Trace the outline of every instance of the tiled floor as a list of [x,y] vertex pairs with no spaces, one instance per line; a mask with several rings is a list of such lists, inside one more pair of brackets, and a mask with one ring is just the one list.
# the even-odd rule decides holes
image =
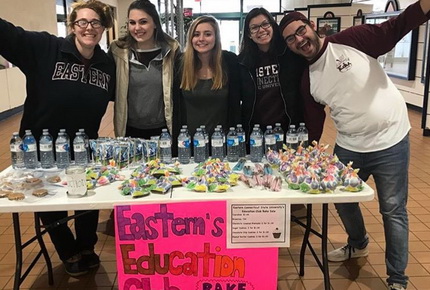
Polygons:
[[[409,265],[406,273],[410,276],[410,283],[408,289],[417,289],[421,290],[430,289],[430,137],[422,137],[422,132],[420,128],[421,114],[415,111],[409,111],[412,126],[411,137],[411,156],[409,194],[409,204],[410,236]],[[337,290],[354,289],[385,289],[384,237],[381,219],[378,209],[378,204],[376,200],[361,204],[371,241],[370,246],[371,252],[368,258],[359,259],[345,263],[330,263],[331,282],[332,288]],[[23,283],[21,289],[117,289],[114,238],[104,233],[105,225],[111,211],[102,211],[100,217],[98,250],[102,261],[100,268],[96,271],[80,279],[72,278],[65,274],[52,245],[47,236],[45,239],[54,264],[55,286],[49,287],[44,263],[40,262]],[[281,249],[279,259],[278,289],[282,290],[291,289],[298,290],[323,289],[323,281],[321,272],[313,260],[311,255],[307,255],[305,274],[304,278],[298,275],[298,259],[302,236],[302,229],[293,224],[291,231],[291,247]],[[12,289],[15,258],[11,214],[0,214],[0,289]],[[8,146],[9,139],[13,131],[18,131],[21,115],[18,114],[0,123],[0,171],[10,165]],[[329,249],[345,244],[346,237],[333,206],[330,206],[329,223]],[[32,213],[21,214],[21,222],[23,230],[23,239],[30,237],[33,232],[33,217]],[[110,107],[104,119],[100,132],[100,136],[113,136],[112,127],[112,111]],[[322,142],[333,145],[335,134],[332,122],[327,120]],[[35,245],[25,251],[25,262],[28,263],[38,249]],[[321,210],[314,206],[314,214],[320,216]],[[314,237],[310,237],[314,242],[319,241]],[[373,181],[368,183],[373,186]],[[318,218],[313,221],[318,223]]]

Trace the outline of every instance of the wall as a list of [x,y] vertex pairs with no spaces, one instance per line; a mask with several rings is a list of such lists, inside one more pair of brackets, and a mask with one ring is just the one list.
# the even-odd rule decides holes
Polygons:
[[281,3],[283,10],[293,10],[296,8],[304,8],[308,6],[309,5],[321,5],[319,4],[326,5],[344,3],[349,3],[352,1],[350,0],[282,0]]
[[[326,12],[330,11],[334,13],[335,17],[341,17],[341,31],[349,27],[353,26],[353,17],[356,16],[358,10],[361,9],[363,14],[372,13],[372,5],[362,4],[353,3],[352,6],[328,7],[321,7],[307,6],[311,9],[308,10],[310,19],[316,23],[318,17],[322,17]],[[331,4],[326,4],[329,5]]]
[[[424,51],[425,29],[426,29],[425,25],[421,25],[419,29],[418,48],[417,53],[416,74],[415,72],[416,77],[415,80],[409,81],[396,78],[391,78],[393,82],[401,92],[404,97],[406,102],[417,107],[421,108],[423,107],[423,103],[424,85],[421,81],[422,71],[422,64]],[[399,0],[400,9],[403,10],[409,5],[416,1],[410,0]]]

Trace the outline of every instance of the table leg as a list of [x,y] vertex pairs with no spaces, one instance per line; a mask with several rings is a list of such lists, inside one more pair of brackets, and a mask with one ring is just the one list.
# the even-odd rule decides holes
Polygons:
[[14,281],[14,290],[19,290],[19,288],[21,283],[22,263],[22,246],[21,235],[19,217],[19,213],[12,213],[13,223],[15,241],[16,259],[16,265]]
[[304,276],[304,269],[305,265],[304,260],[306,249],[307,246],[309,242],[309,238],[312,227],[312,204],[308,204],[307,206],[306,204],[307,210],[306,223],[305,227],[305,231],[302,243],[300,254],[300,267],[299,274],[300,276]]
[[323,265],[324,283],[325,290],[329,290],[330,288],[330,281],[329,268],[327,255],[327,251],[328,229],[328,204],[323,204],[322,207],[323,210],[322,213],[322,255]]
[[[42,237],[47,231],[45,230],[41,231],[41,226],[38,214],[36,212],[34,216],[35,218],[34,222],[35,230],[35,236],[23,243],[21,237],[20,222],[19,217],[19,213],[12,213],[13,223],[15,242],[16,258],[16,262],[14,282],[14,290],[19,290],[21,284],[25,279],[36,264],[40,257],[43,255],[45,259],[48,270],[49,285],[54,285],[53,276],[53,271],[51,262],[45,245]],[[40,246],[40,250],[27,268],[23,274],[23,249],[24,249],[31,244],[37,240]]]
[[[328,230],[328,204],[322,204],[322,226],[321,233],[312,228],[312,204],[307,204],[307,210],[306,223],[302,222],[297,218],[293,218],[294,222],[305,228],[305,231],[301,248],[300,255],[300,262],[299,275],[304,276],[305,265],[304,261],[306,249],[309,248],[310,251],[318,265],[323,273],[324,279],[324,289],[329,290],[331,289],[329,272],[329,268],[327,256]],[[310,233],[312,233],[321,239],[321,259],[313,247],[309,240]]]
[[51,261],[47,250],[42,236],[46,231],[41,232],[41,225],[39,215],[38,213],[34,213],[35,229],[37,239],[41,250],[40,250],[44,257],[47,266],[48,272],[48,281],[49,285],[53,285],[54,284],[53,275],[53,270]]

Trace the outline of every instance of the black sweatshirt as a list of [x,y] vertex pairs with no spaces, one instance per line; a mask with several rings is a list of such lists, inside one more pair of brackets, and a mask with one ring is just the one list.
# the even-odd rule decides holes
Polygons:
[[26,31],[0,18],[0,54],[20,69],[26,75],[26,86],[27,96],[25,100],[23,116],[21,122],[20,133],[23,137],[25,129],[30,129],[37,140],[42,133],[42,129],[47,128],[55,139],[60,129],[65,128],[72,141],[78,129],[83,128],[90,138],[97,138],[101,120],[106,110],[109,101],[113,100],[115,81],[115,68],[113,60],[97,45],[87,68],[82,61],[82,57],[76,48],[74,34],[64,38],[60,38],[45,32],[34,32]]

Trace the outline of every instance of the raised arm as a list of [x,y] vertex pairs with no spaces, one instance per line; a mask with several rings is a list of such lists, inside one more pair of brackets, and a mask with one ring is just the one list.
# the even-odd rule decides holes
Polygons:
[[20,27],[18,27],[0,18],[0,54],[15,65],[19,67],[24,73],[28,69],[32,69],[36,64],[38,60],[43,58],[43,55],[49,53],[48,48],[49,40],[56,37],[44,32],[33,32],[27,31]]
[[386,53],[392,49],[396,44],[400,40],[410,31],[418,27],[429,19],[429,16],[423,12],[430,12],[430,0],[421,0],[410,5],[400,14],[396,17],[393,17],[386,21],[380,24],[368,24],[351,27],[339,33],[329,36],[331,42],[336,42],[351,46],[375,58]]

